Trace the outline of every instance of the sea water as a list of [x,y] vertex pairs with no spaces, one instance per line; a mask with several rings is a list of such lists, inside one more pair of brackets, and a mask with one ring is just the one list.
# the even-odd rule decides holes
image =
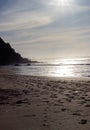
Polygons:
[[9,66],[8,68],[12,70],[14,73],[24,75],[39,76],[57,77],[80,77],[78,78],[88,77],[89,79],[90,75],[90,58],[78,58],[66,59],[62,58],[64,59],[54,59],[51,61],[39,63],[34,63],[29,66],[24,64],[25,65],[15,66]]

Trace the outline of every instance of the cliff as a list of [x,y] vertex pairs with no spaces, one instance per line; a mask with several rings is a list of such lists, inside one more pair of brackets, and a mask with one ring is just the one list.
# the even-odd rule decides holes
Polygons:
[[1,37],[0,40],[0,65],[6,65],[18,63],[25,63],[32,62],[26,58],[24,58],[18,53],[13,49],[9,43],[5,43],[3,39]]

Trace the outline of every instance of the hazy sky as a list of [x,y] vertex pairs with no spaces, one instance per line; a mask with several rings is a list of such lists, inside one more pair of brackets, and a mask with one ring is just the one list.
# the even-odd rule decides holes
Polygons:
[[67,58],[75,56],[90,56],[90,0],[0,0],[0,37],[2,37],[5,41],[10,42],[13,47],[20,53],[25,57],[28,57],[32,59],[44,59],[65,57]]

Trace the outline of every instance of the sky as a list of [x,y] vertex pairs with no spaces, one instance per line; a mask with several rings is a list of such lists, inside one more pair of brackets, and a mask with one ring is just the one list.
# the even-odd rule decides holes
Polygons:
[[90,56],[90,0],[0,0],[0,37],[2,37],[5,41],[10,43],[12,47],[14,47],[17,52],[21,53],[22,56],[32,59],[37,60],[48,60],[53,58],[57,58],[57,59],[62,57],[69,58],[75,57]]

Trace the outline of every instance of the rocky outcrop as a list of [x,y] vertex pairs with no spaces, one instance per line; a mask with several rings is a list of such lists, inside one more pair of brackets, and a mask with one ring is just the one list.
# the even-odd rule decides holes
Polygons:
[[3,39],[1,37],[0,40],[0,65],[6,65],[18,63],[25,63],[32,62],[26,58],[24,58],[18,53],[13,49],[9,43],[5,43]]

